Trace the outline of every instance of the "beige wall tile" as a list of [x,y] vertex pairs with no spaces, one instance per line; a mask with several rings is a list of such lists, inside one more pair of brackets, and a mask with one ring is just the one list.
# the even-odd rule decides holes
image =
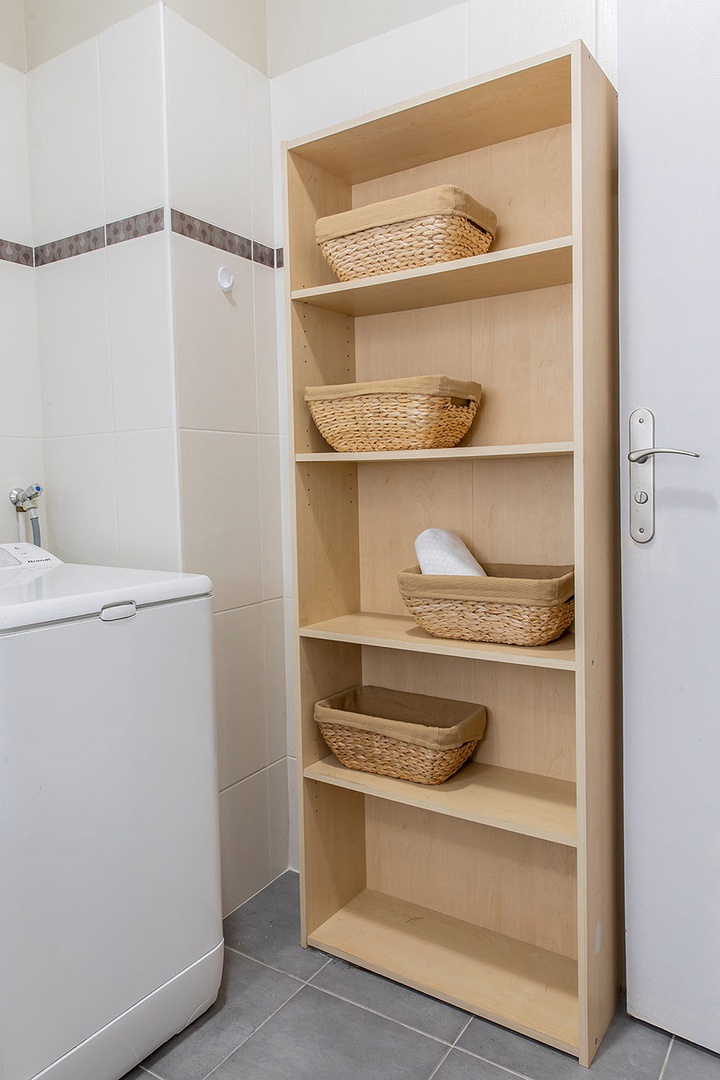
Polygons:
[[287,758],[288,772],[289,810],[289,868],[293,870],[299,870],[299,843],[298,820],[298,789],[297,762],[294,757]]
[[263,617],[264,665],[265,673],[265,708],[267,735],[267,761],[271,763],[285,757],[287,750],[287,734],[285,700],[285,645],[283,599],[262,603]]
[[156,4],[103,31],[99,37],[99,50],[106,221],[111,222],[164,205],[165,193],[165,147],[163,109],[163,79],[161,63],[161,7]]
[[30,72],[27,79],[30,143],[32,206],[35,243],[40,244],[66,237],[103,225],[106,221],[104,200],[100,92],[97,39],[92,39],[53,59]]
[[177,465],[175,432],[170,429],[115,433],[119,543],[119,561],[121,566],[172,571],[181,569],[179,515],[179,482]]
[[268,770],[262,771],[220,792],[220,817],[223,912],[225,916],[264,887],[272,878],[270,867],[268,806]]
[[166,237],[162,232],[125,242],[111,245],[107,250],[111,359],[113,394],[113,418],[116,431],[171,427],[175,420],[175,390],[170,336],[169,273]]
[[111,432],[113,428],[106,249],[101,249],[37,268],[35,272],[38,312],[38,333],[42,387],[44,432],[47,437]]
[[[29,133],[25,74],[0,61],[0,145],[2,149],[0,156],[0,238],[27,245],[33,245],[30,185]],[[2,7],[0,3],[0,58],[2,54],[3,30],[2,23]]]
[[[258,430],[255,389],[252,262],[180,235],[173,235],[174,301],[177,367],[179,427],[192,429],[254,433]],[[226,295],[219,287],[217,273],[225,265],[236,278],[232,293]]]
[[153,0],[99,0],[25,0],[25,30],[27,49],[27,66],[30,70],[98,34],[104,29],[124,19],[149,6]]
[[288,795],[287,760],[284,758],[268,767],[269,824],[270,875],[273,879],[288,870],[289,854],[289,818]]
[[[42,438],[26,438],[4,437],[0,431],[0,543],[11,543],[18,540],[18,517],[23,518],[22,525],[28,530],[22,534],[22,540],[29,539],[29,527],[25,521],[26,515],[18,515],[7,497],[12,488],[19,486],[26,487],[33,483],[46,484],[43,445]],[[46,510],[45,498],[42,497],[38,511],[41,523],[43,545],[47,547]]]
[[275,436],[259,436],[259,469],[261,532],[262,582],[263,599],[269,600],[283,596],[283,568],[280,469],[280,459],[279,438]]
[[[42,436],[42,420],[39,357],[38,349],[35,274],[32,268],[0,261],[0,394],[0,436],[37,437]],[[0,502],[4,493],[0,489]]]
[[213,579],[215,610],[219,611],[258,603],[262,600],[257,436],[182,430],[180,434],[180,448],[184,570],[208,574]]
[[266,434],[278,434],[279,428],[278,345],[276,327],[276,279],[281,276],[281,271],[274,271],[264,266],[253,264],[255,354],[257,399],[257,431]]
[[260,604],[218,613],[214,617],[214,643],[219,772],[219,783],[222,790],[265,768],[268,763],[266,729],[266,702],[265,697],[266,675],[264,653],[263,608]]
[[98,565],[118,565],[119,561],[114,442],[112,434],[45,439],[46,512],[49,524],[47,532],[48,546],[62,561]]
[[247,64],[173,11],[166,11],[167,63],[167,95],[171,200],[176,209],[246,237],[251,237],[251,195]]

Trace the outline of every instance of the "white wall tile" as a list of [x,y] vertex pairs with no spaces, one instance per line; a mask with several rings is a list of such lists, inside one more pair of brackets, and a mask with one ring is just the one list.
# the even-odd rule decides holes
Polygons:
[[273,79],[271,85],[274,142],[298,138],[319,130],[357,117],[362,113],[360,46],[355,45],[297,68]]
[[167,429],[115,433],[119,543],[119,561],[121,566],[173,571],[181,570],[178,502],[179,484],[174,430]]
[[220,611],[260,602],[262,598],[257,437],[241,434],[188,431],[180,431],[180,448],[184,566],[184,571],[204,573],[213,579],[215,611]]
[[267,759],[270,764],[286,756],[287,749],[285,678],[285,637],[283,600],[279,599],[263,603],[263,628],[265,683],[265,712],[267,724]]
[[106,220],[110,222],[163,205],[164,200],[165,148],[163,129],[163,95],[161,61],[161,4],[154,5],[104,31],[99,37],[99,51]]
[[102,225],[105,221],[99,72],[97,39],[93,38],[31,71],[27,76],[31,162],[32,207],[35,242],[39,244],[68,236]]
[[4,64],[0,64],[0,145],[2,149],[0,160],[0,238],[28,245],[33,244],[30,190],[30,177],[26,75]]
[[506,0],[501,4],[489,5],[483,0],[468,0],[468,72],[470,77],[530,58],[543,52],[564,46],[577,38],[582,37],[590,49],[594,48],[594,20],[595,0],[523,0]]
[[[24,438],[4,437],[0,431],[0,543],[10,543],[18,540],[18,518],[21,517],[23,528],[27,530],[22,534],[22,539],[30,539],[29,524],[25,520],[27,515],[18,515],[8,497],[10,491],[15,487],[26,487],[33,483],[46,484],[43,445],[41,438]],[[38,510],[41,523],[43,545],[47,547],[46,500],[43,495]]]
[[64,561],[102,565],[119,565],[114,442],[112,434],[45,439],[46,512],[48,523],[47,533],[51,550]]
[[157,233],[109,246],[107,250],[107,262],[114,429],[118,431],[169,427],[174,424],[175,392],[170,335],[168,254],[165,234]]
[[467,78],[467,7],[463,4],[373,38],[361,44],[362,112],[370,112],[442,88]]
[[262,771],[222,791],[219,798],[220,806],[221,858],[223,913],[226,915],[263,888],[272,878],[270,867],[268,807],[268,770]]
[[220,790],[225,789],[266,767],[268,760],[267,756],[263,616],[262,604],[217,613],[214,617],[214,642],[219,778]]
[[288,768],[289,818],[289,841],[288,864],[290,869],[299,871],[299,841],[298,818],[298,793],[297,762],[295,758],[287,757]]
[[275,234],[273,214],[271,127],[271,94],[269,77],[252,67],[248,67],[248,95],[252,216],[252,238],[269,246],[275,246],[274,238]]
[[[32,268],[0,261],[0,388],[0,436],[40,437],[42,433],[42,419],[37,324],[35,273]],[[3,493],[0,489],[0,502]]]
[[273,179],[276,226],[280,230],[283,219],[281,153],[281,141],[298,138],[360,116],[362,111],[360,64],[360,46],[356,45],[273,78],[271,82]]
[[270,874],[273,879],[288,870],[289,846],[289,817],[288,794],[287,759],[283,758],[268,768],[269,824]]
[[102,249],[35,269],[38,310],[38,331],[42,385],[44,431],[46,436],[88,434],[113,431],[106,250]]
[[[253,265],[250,261],[180,235],[173,235],[174,304],[179,422],[180,428],[255,433],[257,429],[253,308]],[[232,293],[224,294],[218,285],[217,274],[221,266],[226,266],[236,278]]]
[[263,599],[267,600],[283,596],[283,572],[282,529],[280,496],[280,465],[279,440],[277,436],[259,436],[259,473],[260,495],[262,580]]
[[274,271],[262,265],[253,264],[256,381],[258,431],[267,434],[277,434],[279,430],[278,373],[278,361],[276,323],[276,278],[282,276],[282,271]]
[[171,11],[167,10],[167,78],[171,197],[175,208],[247,237],[251,237],[251,196],[248,103],[248,65],[219,44]]

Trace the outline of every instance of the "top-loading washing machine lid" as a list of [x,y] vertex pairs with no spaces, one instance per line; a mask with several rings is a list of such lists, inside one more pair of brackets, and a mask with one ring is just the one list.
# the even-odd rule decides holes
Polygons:
[[176,600],[211,595],[212,584],[208,576],[64,563],[45,550],[26,543],[0,544],[0,634],[19,629],[94,615],[109,621],[131,611],[130,604],[137,608]]

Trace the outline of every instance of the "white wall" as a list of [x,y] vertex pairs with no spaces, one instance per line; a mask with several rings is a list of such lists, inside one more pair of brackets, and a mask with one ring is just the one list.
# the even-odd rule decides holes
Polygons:
[[162,231],[105,246],[104,226],[163,206],[165,194],[161,52],[161,6],[156,4],[30,71],[27,76],[34,242],[36,247],[99,228],[102,246],[35,268],[47,486],[48,542],[60,557],[69,561],[169,569],[180,568],[178,472],[176,466],[173,365],[169,336],[169,278],[167,241]]
[[[429,16],[306,63],[272,79],[273,168],[276,191],[276,228],[282,220],[281,192],[281,143],[441,88],[564,45],[577,38],[582,38],[613,80],[617,74],[617,52],[614,0],[506,0],[502,3],[485,0],[466,0]],[[292,654],[289,648],[287,674],[291,865],[297,866],[296,775]],[[284,320],[284,281],[278,278],[278,329],[280,366],[281,404],[285,404],[284,374],[286,339]],[[281,34],[281,23],[272,19],[280,10],[279,0],[269,0],[270,43]],[[314,10],[329,17],[336,6],[316,0]],[[282,504],[286,511],[289,501],[288,480],[284,474]],[[345,20],[343,33],[359,32],[359,24]],[[284,439],[287,434],[287,418],[283,408],[280,423]],[[283,528],[288,551],[290,524],[286,517]],[[286,559],[286,583],[291,581],[290,566]],[[292,597],[286,596],[288,621]]]
[[[37,330],[35,277],[32,266],[10,260],[14,258],[30,258],[33,241],[30,198],[28,134],[25,76],[13,67],[0,63],[0,171],[0,387],[0,543],[18,540],[18,516],[8,498],[11,488],[37,482],[44,484],[41,401]],[[0,38],[6,25],[0,22]],[[45,518],[41,507],[41,524]]]
[[[225,911],[233,909],[287,868],[288,827],[282,571],[280,515],[280,461],[275,328],[275,268],[176,232],[172,237],[176,358],[183,518],[184,569],[207,573],[214,580],[223,893]],[[219,228],[205,233],[214,243],[233,242],[247,255],[250,241],[272,248],[274,244],[270,127],[270,79],[172,11],[167,11],[167,79],[171,204],[185,214]],[[224,265],[236,278],[231,295],[219,289],[217,272]]]

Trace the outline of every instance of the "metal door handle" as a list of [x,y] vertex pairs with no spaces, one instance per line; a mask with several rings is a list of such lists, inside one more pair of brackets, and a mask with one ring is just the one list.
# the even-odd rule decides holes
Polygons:
[[643,464],[647,461],[649,456],[660,454],[676,454],[698,458],[701,456],[694,452],[683,450],[667,448],[644,448],[632,451],[628,455],[628,460],[632,463],[638,463]]
[[695,452],[654,446],[654,414],[648,409],[638,409],[633,412],[630,418],[629,447],[628,460],[630,464],[630,532],[633,540],[641,544],[648,542],[654,535],[655,522],[654,517],[654,459],[656,454],[675,454],[697,458],[701,456]]

